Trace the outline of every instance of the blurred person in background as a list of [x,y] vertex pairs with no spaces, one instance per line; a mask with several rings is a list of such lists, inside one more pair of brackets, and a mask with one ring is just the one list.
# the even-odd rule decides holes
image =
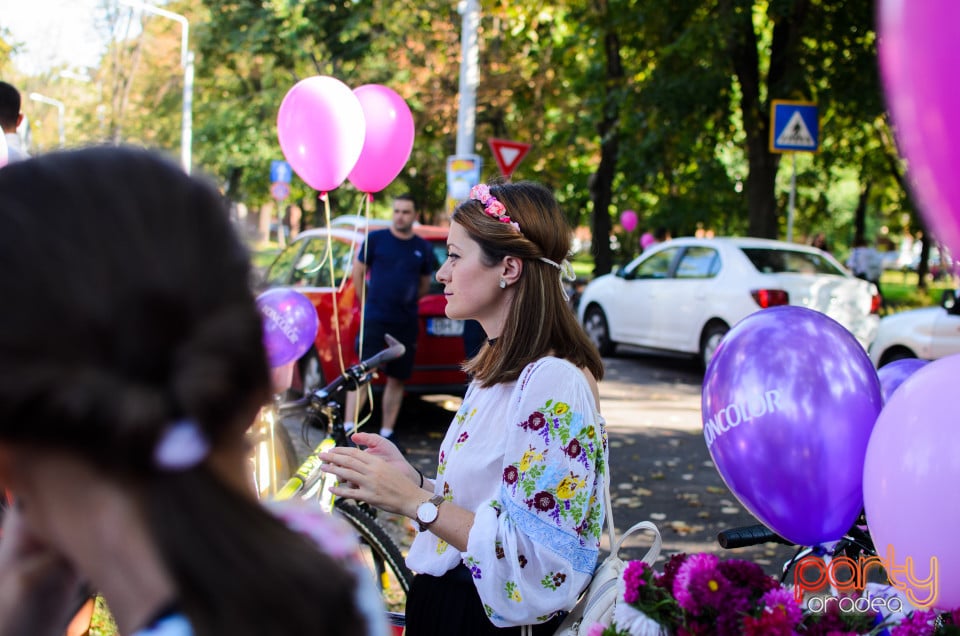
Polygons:
[[[395,426],[402,403],[405,382],[413,372],[419,326],[419,298],[428,292],[432,276],[438,267],[432,246],[424,239],[416,235],[413,229],[419,215],[414,198],[409,193],[393,198],[393,224],[388,228],[369,233],[365,244],[358,248],[352,271],[355,289],[365,289],[361,337],[356,345],[360,360],[370,358],[385,347],[384,335],[389,334],[405,345],[405,353],[401,358],[388,362],[381,371],[387,379],[381,400],[381,435],[396,443]],[[348,392],[345,407],[345,426],[348,431],[354,427],[366,396],[365,390]]]
[[29,157],[21,142],[17,129],[23,119],[23,114],[21,110],[21,96],[18,90],[9,83],[0,81],[0,126],[3,130],[7,148],[7,163],[12,163],[23,160]]

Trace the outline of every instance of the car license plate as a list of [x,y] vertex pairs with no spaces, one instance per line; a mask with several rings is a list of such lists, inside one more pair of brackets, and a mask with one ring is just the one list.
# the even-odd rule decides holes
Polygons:
[[458,320],[446,318],[433,318],[427,320],[427,333],[436,336],[463,336],[464,323],[462,320]]

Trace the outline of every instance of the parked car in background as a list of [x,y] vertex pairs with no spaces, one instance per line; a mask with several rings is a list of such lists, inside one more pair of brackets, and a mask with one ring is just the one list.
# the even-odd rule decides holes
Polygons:
[[755,311],[778,305],[804,306],[825,313],[847,328],[866,347],[873,339],[879,320],[880,297],[876,285],[855,277],[828,253],[809,246],[756,238],[703,238],[683,237],[656,244],[615,273],[600,276],[588,284],[579,301],[578,315],[591,339],[603,355],[612,355],[619,344],[698,356],[705,368],[729,328]]
[[940,306],[922,308],[904,311],[886,316],[881,320],[875,337],[869,348],[869,352],[875,367],[879,368],[893,361],[906,358],[919,358],[927,360],[933,360],[960,352],[960,304],[954,291],[946,289],[943,293]]
[[[350,273],[357,249],[362,249],[364,231],[359,223],[338,223],[334,220],[333,227],[308,230],[298,235],[294,241],[280,253],[266,271],[260,288],[290,287],[305,294],[317,308],[320,326],[314,345],[298,362],[299,381],[294,387],[308,390],[322,386],[340,374],[345,367],[357,361],[354,345],[360,329],[360,306]],[[428,293],[419,300],[420,328],[413,374],[404,386],[408,392],[424,394],[463,394],[467,380],[460,367],[464,360],[463,321],[448,319],[445,314],[446,301],[440,284],[434,280]],[[413,231],[431,244],[439,264],[446,259],[447,228],[417,224]]]

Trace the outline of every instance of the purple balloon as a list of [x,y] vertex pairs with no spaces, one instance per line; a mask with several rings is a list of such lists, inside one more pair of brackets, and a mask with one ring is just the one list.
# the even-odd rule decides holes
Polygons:
[[[950,494],[960,482],[960,437],[957,433],[956,418],[957,405],[955,392],[960,371],[960,355],[952,355],[929,363],[911,375],[892,396],[879,415],[867,449],[864,467],[864,493],[867,521],[878,555],[890,559],[889,547],[893,546],[894,565],[902,567],[911,559],[914,584],[902,574],[897,577],[899,582],[907,584],[906,596],[917,606],[929,600],[933,591],[931,583],[935,583],[937,595],[933,605],[940,609],[952,609],[960,606],[960,544],[956,536],[960,521],[960,508]],[[916,585],[916,579],[930,576],[932,559],[936,560],[937,576],[925,585]]]
[[304,295],[291,289],[277,288],[262,293],[257,299],[257,305],[261,313],[263,325],[263,341],[271,367],[279,367],[297,359],[308,350],[315,340],[319,325],[316,309],[310,300]]
[[886,404],[895,390],[912,374],[920,368],[926,365],[928,361],[916,358],[907,358],[894,361],[885,365],[878,370],[878,377],[880,381],[882,398],[884,404]]
[[782,536],[800,545],[815,545],[838,539],[852,526],[863,507],[862,481],[864,456],[871,430],[882,405],[878,377],[865,350],[851,333],[825,314],[794,305],[762,309],[739,322],[726,335],[706,370],[702,393],[702,412],[705,440],[717,469],[732,493],[755,517]]

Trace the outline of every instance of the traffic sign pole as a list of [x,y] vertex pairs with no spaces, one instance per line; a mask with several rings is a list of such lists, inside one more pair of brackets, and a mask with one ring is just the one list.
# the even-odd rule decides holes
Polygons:
[[792,242],[795,210],[797,169],[796,164],[796,152],[819,152],[819,123],[817,105],[813,103],[784,100],[773,100],[771,104],[770,139],[770,151],[774,153],[790,152],[792,165],[791,186],[788,203],[786,242]]

